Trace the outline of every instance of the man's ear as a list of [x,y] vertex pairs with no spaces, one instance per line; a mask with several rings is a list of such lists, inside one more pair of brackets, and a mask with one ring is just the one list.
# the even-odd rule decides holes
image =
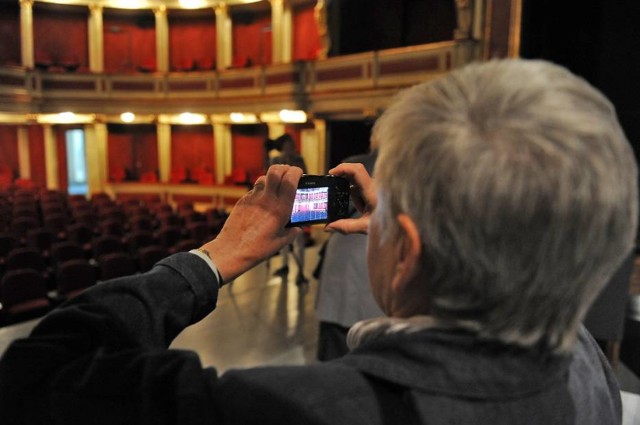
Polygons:
[[421,266],[420,262],[422,246],[419,232],[417,227],[412,219],[405,213],[397,215],[396,219],[399,225],[395,248],[396,262],[394,276],[392,280],[392,290],[397,293],[402,292],[406,289],[407,285],[411,283],[419,272]]

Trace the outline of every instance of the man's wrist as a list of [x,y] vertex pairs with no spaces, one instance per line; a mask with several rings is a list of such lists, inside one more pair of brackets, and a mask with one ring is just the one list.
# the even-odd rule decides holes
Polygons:
[[220,287],[224,284],[222,277],[218,268],[213,260],[209,251],[202,247],[189,251],[190,253],[196,255],[205,261],[209,266],[215,275],[218,282],[218,287]]

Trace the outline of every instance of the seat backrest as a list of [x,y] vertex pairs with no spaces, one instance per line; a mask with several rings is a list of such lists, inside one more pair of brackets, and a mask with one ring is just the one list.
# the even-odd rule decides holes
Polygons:
[[158,232],[158,238],[162,245],[168,248],[172,247],[178,243],[182,237],[181,229],[176,226],[172,226],[166,227],[161,228]]
[[26,247],[24,248],[17,248],[12,250],[8,255],[6,261],[6,270],[29,269],[33,269],[43,273],[46,268],[46,264],[42,255],[37,249]]
[[153,228],[153,223],[152,219],[148,216],[144,215],[136,215],[131,218],[130,222],[130,226],[133,231],[151,231]]
[[28,230],[35,228],[40,227],[40,223],[38,219],[32,217],[25,216],[14,218],[11,223],[11,229],[14,234],[19,237],[25,237]]
[[161,213],[158,215],[158,219],[161,224],[162,227],[177,226],[181,225],[180,218],[174,213]]
[[45,281],[43,277],[37,270],[26,269],[10,270],[4,275],[0,284],[0,294],[2,302],[5,307],[9,307],[29,300],[41,298],[46,298],[47,292]]
[[141,248],[147,246],[154,245],[156,241],[154,236],[152,232],[148,231],[136,231],[138,232],[131,233],[128,239],[129,246],[131,251],[134,252],[138,251]]
[[6,257],[12,249],[18,245],[18,240],[14,236],[7,234],[0,234],[0,258]]
[[119,238],[112,236],[107,235],[97,238],[94,242],[94,255],[97,260],[104,255],[119,252],[124,252],[125,248],[123,244]]
[[49,250],[54,242],[56,238],[54,234],[50,230],[42,228],[32,229],[27,232],[27,244],[31,247],[37,249],[41,251]]
[[81,246],[74,242],[67,241],[65,242],[60,242],[53,245],[51,251],[51,257],[53,261],[56,265],[60,265],[65,262],[76,259],[84,259],[84,251]]
[[178,252],[182,252],[187,251],[198,248],[201,244],[199,240],[191,238],[183,240],[182,240],[178,242],[175,246],[175,251]]
[[168,256],[169,254],[168,249],[163,246],[157,245],[152,245],[154,246],[149,246],[139,249],[137,254],[140,270],[141,272],[145,272],[151,269],[155,263]]
[[44,218],[44,227],[56,233],[60,232],[64,232],[69,222],[69,218],[64,214],[53,214]]
[[101,222],[99,226],[101,230],[103,235],[124,236],[125,230],[123,223],[121,221],[113,219],[108,219],[102,222]]
[[132,258],[128,254],[122,253],[111,253],[103,256],[99,259],[100,271],[100,280],[107,280],[129,275],[134,274],[136,270],[135,264]]
[[212,230],[208,223],[204,222],[195,222],[188,225],[188,230],[190,238],[203,242],[211,238]]
[[75,219],[77,223],[81,223],[91,227],[92,228],[96,227],[99,221],[97,214],[91,210],[84,211],[80,211],[75,214]]
[[97,282],[97,273],[96,268],[83,259],[73,259],[65,262],[59,266],[56,280],[58,291],[61,295],[64,295],[74,291],[92,286]]
[[93,236],[93,232],[92,228],[88,225],[83,223],[76,223],[67,227],[67,236],[70,242],[74,242],[80,245],[88,244],[92,242]]

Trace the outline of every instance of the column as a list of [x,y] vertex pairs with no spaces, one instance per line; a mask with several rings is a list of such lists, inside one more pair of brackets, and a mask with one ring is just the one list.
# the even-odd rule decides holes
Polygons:
[[457,42],[454,54],[453,63],[454,67],[462,66],[474,60],[480,59],[481,50],[482,46],[480,42],[483,38],[484,28],[485,0],[455,0],[457,16],[457,27],[454,32],[454,37]]
[[25,179],[31,179],[30,160],[29,135],[27,127],[20,126],[17,133],[18,145],[19,177]]
[[[317,174],[325,174],[327,170],[327,160],[326,153],[327,139],[326,120],[316,119],[312,122],[314,123],[315,139],[315,165],[317,168]],[[307,164],[309,168],[309,173],[312,173],[311,165]],[[310,146],[303,146],[303,149],[307,149]]]
[[[483,58],[486,60],[493,58],[518,57],[520,48],[520,33],[522,6],[522,0],[486,0],[484,13],[486,30],[484,35]],[[508,27],[504,25],[506,19],[508,23]]]
[[169,72],[169,33],[167,11],[165,4],[154,9],[156,38],[156,63],[157,61],[156,69],[160,72]]
[[56,141],[52,125],[44,125],[44,138],[45,158],[46,180],[46,185],[47,189],[55,190],[59,190],[58,159]]
[[157,126],[158,159],[159,175],[160,182],[166,183],[170,182],[171,164],[171,128],[169,123],[158,123]]
[[218,70],[223,70],[232,66],[232,22],[227,5],[223,3],[215,6],[216,28],[217,43],[216,50],[216,66]]
[[330,46],[330,35],[328,30],[327,13],[327,6],[325,0],[317,0],[316,6],[314,8],[314,17],[318,28],[319,34],[321,41],[321,50],[319,53],[318,59],[325,59],[328,57],[328,53]]
[[107,179],[107,151],[106,147],[107,141],[107,126],[103,123],[98,123],[85,126],[85,150],[87,170],[88,193],[92,194],[95,193],[104,192]]
[[100,73],[104,71],[104,52],[103,29],[103,6],[94,3],[89,5],[88,31],[89,65],[90,72]]
[[292,54],[292,11],[291,6],[288,0],[270,0],[272,13],[272,39],[273,47],[272,51],[273,63],[290,63]]
[[214,141],[214,145],[216,162],[215,167],[215,176],[216,184],[223,184],[226,176],[231,173],[233,165],[232,161],[233,157],[232,138],[231,127],[229,124],[219,123],[213,123]]
[[33,0],[20,0],[20,20],[21,42],[21,54],[22,66],[26,68],[33,69],[35,64],[34,61],[34,50],[33,27]]

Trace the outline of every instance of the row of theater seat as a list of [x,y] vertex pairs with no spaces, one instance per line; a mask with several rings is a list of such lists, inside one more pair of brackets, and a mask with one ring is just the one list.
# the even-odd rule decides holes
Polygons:
[[178,205],[177,209],[156,200],[131,199],[125,202],[117,202],[102,194],[95,195],[89,200],[81,196],[67,196],[55,191],[37,192],[22,191],[15,193],[0,193],[0,303],[0,326],[38,316],[97,282],[148,270],[159,260],[174,252],[185,251],[197,247],[217,234],[226,220],[226,212],[216,209],[198,212],[188,203]]

